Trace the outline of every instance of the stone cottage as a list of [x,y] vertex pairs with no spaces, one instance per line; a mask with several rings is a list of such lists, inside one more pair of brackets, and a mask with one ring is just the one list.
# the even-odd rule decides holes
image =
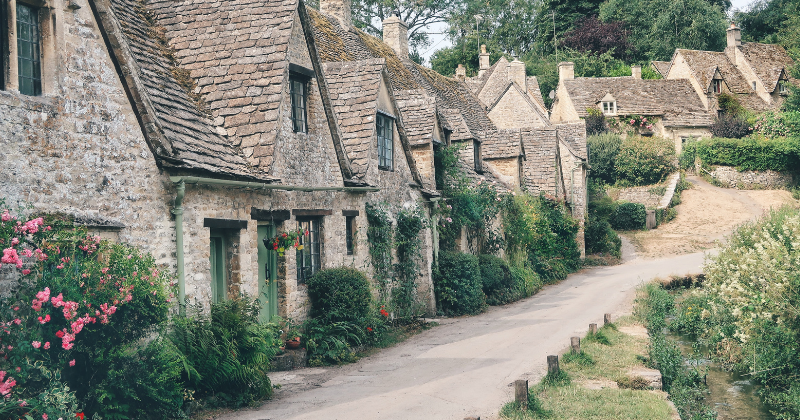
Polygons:
[[461,163],[465,173],[476,181],[494,182],[507,191],[524,190],[535,194],[540,192],[565,200],[576,218],[582,222],[586,212],[586,158],[585,129],[582,122],[557,127],[548,120],[535,76],[526,78],[524,64],[516,60],[510,63],[504,58],[491,67],[485,49],[480,55],[485,74],[475,79],[466,79],[462,73],[453,78],[443,76],[410,60],[408,56],[407,25],[395,15],[383,21],[383,40],[369,36],[352,25],[350,0],[321,0],[320,11],[308,8],[314,27],[314,34],[322,62],[360,62],[366,60],[383,59],[409,133],[413,132],[412,149],[424,182],[431,183],[429,168],[436,166],[434,149],[446,145],[460,145]]
[[[300,1],[229,1],[47,0],[44,5],[12,0],[3,2],[3,83],[0,93],[0,129],[4,166],[0,189],[8,204],[31,202],[39,212],[62,212],[98,231],[153,253],[160,262],[177,268],[181,298],[205,304],[245,293],[262,298],[264,319],[276,314],[301,319],[306,315],[306,279],[320,268],[347,265],[368,270],[365,204],[382,204],[393,210],[419,205],[426,212],[436,192],[427,189],[413,159],[413,153],[382,60],[354,68],[326,66],[318,59],[310,18]],[[430,271],[432,251],[431,232],[423,231],[423,258],[418,283],[419,299],[428,311],[434,310]],[[277,233],[301,228],[303,251],[288,250],[283,258],[264,247]],[[352,72],[363,75],[355,86],[350,86]]]
[[628,124],[631,116],[640,116],[646,118],[653,128],[637,128],[645,135],[656,135],[674,140],[677,152],[681,151],[681,146],[688,138],[710,137],[709,127],[714,121],[687,79],[655,80],[641,79],[641,66],[632,66],[632,76],[595,78],[583,77],[574,78],[574,63],[564,62],[559,64],[559,82],[549,120],[555,123],[575,122],[587,117],[591,108],[613,120],[622,127]]
[[732,24],[727,30],[727,46],[723,52],[716,52],[681,49],[676,50],[665,74],[665,79],[688,79],[708,110],[716,115],[719,110],[718,98],[721,93],[733,94],[744,107],[753,111],[777,110],[789,93],[787,83],[798,83],[789,76],[789,69],[794,63],[784,48],[779,45],[741,42],[741,29]]

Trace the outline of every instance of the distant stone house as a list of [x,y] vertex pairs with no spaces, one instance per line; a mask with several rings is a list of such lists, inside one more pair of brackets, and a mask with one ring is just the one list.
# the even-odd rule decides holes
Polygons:
[[[206,304],[246,293],[262,299],[264,320],[273,314],[301,319],[307,315],[305,279],[321,268],[345,265],[368,268],[365,203],[382,203],[394,211],[414,205],[429,211],[429,199],[439,194],[429,189],[414,162],[411,147],[382,60],[354,68],[326,65],[319,61],[308,13],[299,1],[250,2],[99,0],[52,1],[43,8],[32,8],[26,19],[45,36],[22,41],[10,29],[18,23],[6,18],[2,62],[4,81],[0,95],[0,133],[4,166],[0,189],[8,204],[32,202],[36,211],[66,213],[119,240],[151,252],[159,262],[177,268],[181,298]],[[423,255],[418,282],[419,299],[429,313],[435,311],[431,278],[431,231],[422,232]],[[266,248],[264,241],[283,231],[298,228],[305,230],[303,251],[288,250],[283,258]],[[12,46],[31,41],[43,50],[36,64],[46,77],[37,81],[35,71],[15,67],[23,58]],[[29,5],[10,1],[10,10],[23,10]],[[51,33],[50,21],[58,23]]]
[[745,108],[755,111],[775,110],[779,108],[788,93],[787,83],[798,83],[789,76],[789,69],[794,63],[785,50],[779,45],[741,42],[741,29],[732,24],[727,30],[727,46],[723,52],[716,52],[681,49],[676,50],[665,75],[665,79],[688,79],[708,110],[716,115],[719,108],[717,97],[723,93],[734,94]]
[[606,77],[600,78],[574,77],[574,64],[565,62],[559,64],[559,83],[549,119],[555,124],[578,121],[587,117],[590,109],[596,110],[623,127],[629,124],[632,116],[640,116],[648,119],[653,128],[637,126],[637,129],[646,135],[656,135],[671,139],[675,142],[676,150],[680,152],[682,143],[691,137],[697,138],[710,136],[709,126],[714,122],[711,116],[687,79],[665,80],[651,80],[641,79],[641,68],[635,65],[633,69],[633,76],[623,77]]

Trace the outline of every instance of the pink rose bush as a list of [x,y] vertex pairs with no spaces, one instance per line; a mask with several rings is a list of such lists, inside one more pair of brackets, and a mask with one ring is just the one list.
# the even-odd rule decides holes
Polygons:
[[[10,210],[4,208],[0,213],[0,268],[11,266],[23,281],[18,282],[17,288],[0,302],[0,417],[17,418],[74,418],[77,412],[98,412],[86,410],[86,406],[97,400],[88,387],[97,386],[112,367],[95,359],[100,354],[117,351],[144,336],[148,326],[165,320],[169,309],[167,284],[170,278],[155,266],[153,258],[127,246],[107,243],[64,220],[46,221],[44,217],[21,219]],[[51,392],[63,393],[64,385],[69,387],[67,410],[52,406],[53,398],[44,398]],[[45,378],[60,378],[62,384]],[[5,204],[0,197],[0,208]],[[78,395],[86,396],[78,401]]]

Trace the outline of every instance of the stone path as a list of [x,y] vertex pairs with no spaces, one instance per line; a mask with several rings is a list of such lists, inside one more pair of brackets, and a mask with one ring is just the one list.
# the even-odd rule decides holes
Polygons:
[[507,306],[490,308],[488,312],[478,316],[442,320],[441,325],[411,338],[407,341],[351,365],[329,368],[312,368],[271,374],[272,381],[283,385],[273,399],[256,410],[243,410],[217,418],[234,420],[283,419],[461,419],[468,416],[480,416],[483,420],[496,418],[500,406],[513,399],[512,381],[525,378],[534,383],[546,372],[546,355],[560,353],[569,343],[569,337],[585,333],[589,323],[602,323],[604,313],[611,313],[616,317],[629,310],[636,286],[654,277],[699,272],[704,254],[698,253],[660,260],[632,260],[618,266],[589,269],[572,275],[565,281],[545,288],[535,296]]

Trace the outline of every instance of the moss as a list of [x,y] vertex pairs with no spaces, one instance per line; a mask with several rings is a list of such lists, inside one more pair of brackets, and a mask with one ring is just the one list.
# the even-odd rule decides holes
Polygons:
[[323,62],[354,61],[353,57],[348,53],[346,48],[335,28],[328,19],[315,9],[307,6],[306,9],[312,21],[317,37],[316,43],[321,47],[317,48],[318,55]]
[[413,75],[404,65],[400,59],[391,48],[378,38],[371,36],[357,29],[356,32],[366,47],[376,58],[385,58],[386,64],[390,71],[391,77],[395,83],[397,89],[416,89],[421,88],[414,79]]

